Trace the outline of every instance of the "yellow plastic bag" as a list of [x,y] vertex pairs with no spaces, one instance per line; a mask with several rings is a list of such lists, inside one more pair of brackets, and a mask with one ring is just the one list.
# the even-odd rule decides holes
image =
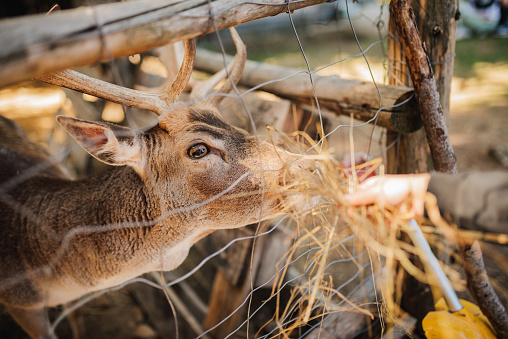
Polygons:
[[444,299],[440,299],[436,304],[436,311],[429,312],[423,320],[422,324],[425,334],[428,339],[446,339],[450,338],[479,339],[496,339],[495,333],[488,319],[484,316],[479,307],[472,303],[465,300],[460,300],[464,307],[462,310],[453,313],[449,312]]

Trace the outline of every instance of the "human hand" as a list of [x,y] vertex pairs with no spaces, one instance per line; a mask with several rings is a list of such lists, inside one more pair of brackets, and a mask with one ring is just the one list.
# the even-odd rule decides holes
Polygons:
[[[355,172],[356,176],[362,180],[375,176],[376,174],[372,166],[367,164],[368,157],[367,153],[363,152],[354,152],[354,161],[353,163],[350,153],[345,155],[341,165],[349,176],[353,175],[353,172]],[[354,163],[356,169],[351,168]]]
[[[399,208],[402,213],[411,212],[414,217],[423,216],[424,210],[424,204],[425,196],[430,178],[430,174],[424,172],[423,174],[403,175],[389,175],[372,177],[366,180],[358,186],[356,192],[345,196],[346,200],[353,206],[367,205],[376,203],[393,206]],[[409,212],[404,202],[410,195],[412,199]]]

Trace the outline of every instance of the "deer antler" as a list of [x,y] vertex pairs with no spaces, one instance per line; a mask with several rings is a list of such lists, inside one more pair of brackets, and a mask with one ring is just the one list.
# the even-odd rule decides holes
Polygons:
[[[173,104],[184,90],[190,79],[194,65],[196,48],[194,40],[186,40],[185,45],[185,53],[181,67],[174,81],[158,92],[141,91],[127,88],[96,79],[72,70],[66,70],[42,76],[37,79],[50,84],[61,86],[127,106],[150,110],[161,116],[169,112],[174,106]],[[246,57],[246,48],[237,32],[234,28],[229,28],[237,50],[235,58],[231,61],[226,70],[224,69],[205,81],[196,84],[191,93],[191,98],[195,99],[203,97],[208,93],[223,79],[229,74],[228,78],[217,92],[228,94],[240,79],[245,65]],[[216,107],[225,98],[224,94],[207,98],[205,102]]]
[[161,116],[171,110],[172,105],[178,98],[184,89],[190,78],[194,65],[196,49],[194,40],[187,40],[185,43],[185,55],[181,67],[175,80],[161,91],[153,93],[126,88],[93,78],[78,72],[71,70],[66,70],[38,77],[37,79],[47,83],[64,87],[124,105],[152,111]]
[[[230,92],[233,87],[233,84],[236,85],[240,79],[244,69],[247,55],[246,52],[246,48],[235,28],[231,27],[230,30],[237,52],[235,57],[227,66],[227,71],[223,69],[215,74],[207,80],[196,83],[193,88],[190,95],[190,99],[197,99],[205,96],[224,78],[229,75],[229,80],[228,78],[216,93],[222,93],[226,94]],[[225,97],[224,95],[219,95],[208,98],[205,102],[217,107],[218,105]]]
[[[154,87],[150,87],[137,84],[133,87],[136,89],[145,91],[150,92],[156,92],[160,91],[168,86],[176,77],[184,58],[185,51],[184,50],[184,41],[180,41],[157,48],[157,53],[161,63],[163,64],[167,71],[168,75],[162,84]],[[195,80],[191,77],[189,81],[185,87],[185,91],[190,92],[194,85]]]

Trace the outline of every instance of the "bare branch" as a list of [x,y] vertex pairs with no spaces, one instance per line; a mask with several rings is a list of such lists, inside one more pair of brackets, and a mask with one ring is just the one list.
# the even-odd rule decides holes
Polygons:
[[505,309],[489,281],[487,273],[484,265],[481,248],[478,241],[474,240],[472,244],[468,243],[463,244],[464,247],[462,251],[464,262],[464,266],[467,278],[468,287],[475,301],[483,312],[491,322],[495,329],[498,338],[508,338],[508,315]]
[[436,83],[430,61],[424,49],[415,21],[413,9],[407,0],[398,0],[391,3],[390,10],[393,14],[399,35],[399,37],[410,71],[411,78],[415,89],[415,93],[417,97],[421,115],[429,144],[433,163],[436,170],[440,172],[451,173],[457,173],[456,159],[448,135],[448,130],[443,115],[443,110],[440,101]]
[[[226,68],[219,69],[213,76],[206,80],[195,83],[191,93],[191,99],[198,99],[205,96],[222,80],[226,77],[227,78],[223,85],[215,92],[221,94],[227,94],[232,90],[233,86],[237,84],[241,77],[244,69],[247,57],[246,48],[240,37],[234,28],[229,28],[237,51],[234,59],[230,61]],[[212,105],[216,108],[225,97],[226,96],[221,95],[211,97],[206,101]],[[216,64],[224,65],[224,58],[221,54],[221,58],[213,59],[218,63]]]

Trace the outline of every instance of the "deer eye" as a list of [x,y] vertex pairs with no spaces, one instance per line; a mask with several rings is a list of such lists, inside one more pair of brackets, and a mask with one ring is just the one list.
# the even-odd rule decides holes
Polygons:
[[202,157],[209,153],[209,148],[204,144],[200,143],[192,146],[188,149],[188,153],[189,157],[197,159]]

